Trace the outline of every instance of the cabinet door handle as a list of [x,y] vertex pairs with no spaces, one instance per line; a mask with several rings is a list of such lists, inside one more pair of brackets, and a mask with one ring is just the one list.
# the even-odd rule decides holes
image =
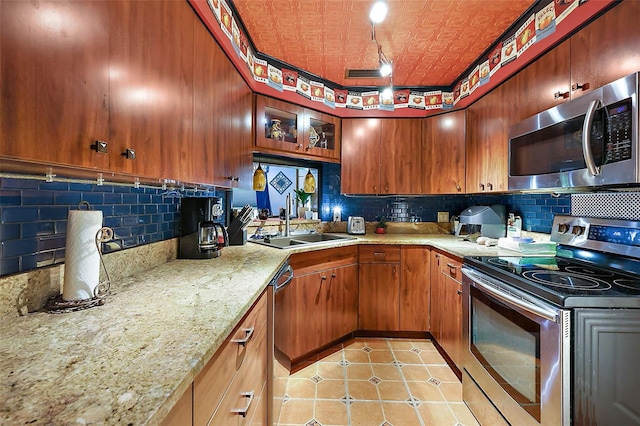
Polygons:
[[588,90],[589,88],[589,83],[580,84],[576,83],[574,83],[571,87],[572,91],[576,91],[580,89],[583,91]]
[[458,295],[462,295],[462,290],[458,289],[457,292]]
[[335,278],[338,276],[334,273],[332,273],[331,278]]
[[561,92],[559,91],[554,93],[554,98],[556,99],[561,97],[564,99],[565,99],[569,98],[570,92]]
[[447,266],[451,269],[455,269],[453,270],[457,269],[457,266],[453,264],[449,263],[447,263]]
[[237,176],[225,176],[224,179],[226,180],[235,181],[239,181],[239,177]]
[[321,281],[326,281],[327,279],[327,277],[323,275],[322,277],[321,275]]
[[241,415],[245,418],[247,414],[251,404],[252,404],[254,397],[254,391],[250,391],[248,392],[241,392],[240,396],[246,398],[248,398],[247,403],[245,407],[241,408],[232,409],[231,412],[237,414]]
[[487,183],[487,186],[488,190],[493,190],[493,184],[491,183]]
[[241,330],[245,332],[245,337],[242,339],[232,339],[231,342],[236,343],[237,343],[241,346],[246,346],[247,342],[248,343],[252,336],[254,332],[254,327],[249,327],[251,328],[246,328]]
[[303,148],[303,144],[298,144],[296,147],[296,149],[300,149]]
[[480,183],[479,186],[480,190],[484,191],[485,187],[486,186],[482,183]]
[[459,181],[454,181],[455,187],[457,191],[457,192],[461,192],[461,187],[459,183]]

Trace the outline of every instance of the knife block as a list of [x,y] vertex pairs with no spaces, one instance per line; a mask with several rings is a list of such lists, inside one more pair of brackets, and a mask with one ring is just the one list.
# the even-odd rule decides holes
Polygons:
[[247,230],[245,229],[241,229],[234,233],[234,235],[229,237],[230,238],[229,243],[230,246],[245,245],[247,241]]

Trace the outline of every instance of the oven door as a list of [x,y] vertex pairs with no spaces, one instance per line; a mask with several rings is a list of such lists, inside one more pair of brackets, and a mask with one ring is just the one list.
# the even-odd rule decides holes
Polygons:
[[468,351],[465,357],[464,368],[504,417],[513,425],[557,426],[570,424],[570,370],[569,341],[570,311],[560,309],[547,304],[507,284],[468,267],[463,267],[463,306],[464,312],[463,333]]

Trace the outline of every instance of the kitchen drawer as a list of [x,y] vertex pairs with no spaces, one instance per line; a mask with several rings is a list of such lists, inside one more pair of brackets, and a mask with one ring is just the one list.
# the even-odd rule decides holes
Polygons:
[[[257,424],[264,418],[263,413],[255,411],[265,409],[266,405],[260,403],[267,378],[267,350],[266,327],[262,327],[254,339],[254,345],[248,348],[247,357],[235,376],[208,426],[240,426],[249,425],[254,416]],[[247,394],[253,394],[251,399]],[[240,411],[244,411],[244,415]]]
[[[194,381],[194,426],[206,426],[237,371],[247,362],[247,358],[254,347],[258,345],[257,337],[261,333],[266,333],[267,309],[267,298],[265,292],[243,319],[204,368]],[[233,341],[248,338],[248,342],[244,345]],[[252,334],[249,338],[247,330],[254,329]]]
[[440,263],[440,269],[441,273],[461,283],[462,281],[462,272],[461,274],[462,263],[447,256],[442,255]]
[[390,245],[361,245],[359,248],[359,263],[399,263],[401,258],[401,253],[400,246]]

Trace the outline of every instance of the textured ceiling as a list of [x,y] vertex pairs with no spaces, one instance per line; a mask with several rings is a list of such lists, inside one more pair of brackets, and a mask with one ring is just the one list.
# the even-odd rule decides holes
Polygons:
[[[386,20],[375,27],[376,37],[384,53],[394,64],[393,84],[397,86],[449,86],[535,2],[531,0],[388,0],[389,10]],[[367,15],[374,0],[232,0],[234,5],[258,51],[343,86],[380,86],[388,79],[345,79],[345,69],[370,69],[378,67],[377,47],[372,38],[371,24]]]

